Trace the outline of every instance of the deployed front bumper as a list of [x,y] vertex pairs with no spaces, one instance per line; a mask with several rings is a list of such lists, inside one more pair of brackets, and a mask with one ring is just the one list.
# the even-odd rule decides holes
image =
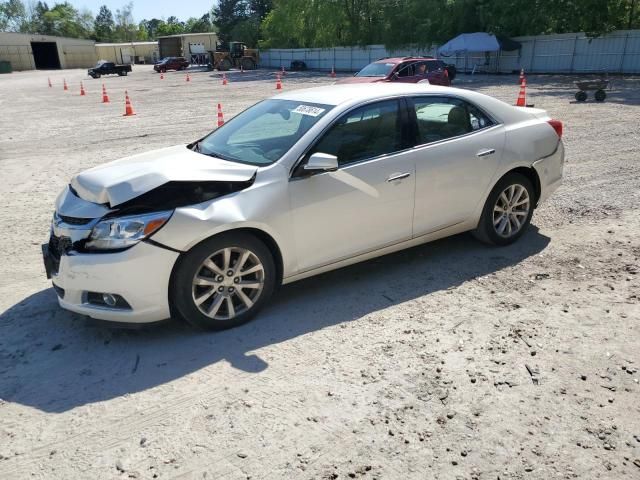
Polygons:
[[[168,294],[171,272],[179,253],[146,243],[142,242],[126,250],[114,253],[72,253],[60,255],[58,259],[47,259],[47,248],[43,248],[47,269],[51,274],[52,280],[57,293],[60,306],[68,310],[102,320],[130,323],[148,323],[166,319],[170,317]],[[122,297],[128,305],[127,307],[116,306],[112,307],[105,304],[96,304],[95,299],[106,293]]]

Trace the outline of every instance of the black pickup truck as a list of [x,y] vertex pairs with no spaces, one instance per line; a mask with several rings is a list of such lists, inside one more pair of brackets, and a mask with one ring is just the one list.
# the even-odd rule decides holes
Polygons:
[[116,74],[120,76],[125,76],[132,71],[131,65],[119,65],[112,62],[103,61],[99,61],[95,67],[88,69],[88,75],[95,79],[99,78],[103,75],[109,75]]

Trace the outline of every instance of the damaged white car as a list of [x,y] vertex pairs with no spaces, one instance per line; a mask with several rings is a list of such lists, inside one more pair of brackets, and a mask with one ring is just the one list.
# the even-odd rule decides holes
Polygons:
[[473,91],[413,84],[334,85],[291,92],[258,103],[199,141],[141,154],[93,168],[74,177],[57,199],[49,242],[42,246],[46,269],[63,308],[103,320],[139,323],[180,317],[199,327],[215,329],[232,327],[248,320],[267,302],[279,285],[471,229],[484,242],[505,246],[520,238],[529,224],[534,209],[560,185],[563,168],[562,122],[551,119],[543,110],[514,107]]

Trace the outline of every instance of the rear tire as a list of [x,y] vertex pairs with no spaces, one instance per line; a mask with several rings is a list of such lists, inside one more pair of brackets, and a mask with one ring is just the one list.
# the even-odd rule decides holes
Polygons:
[[245,70],[254,70],[256,67],[255,62],[250,58],[242,58],[241,61],[242,68]]
[[536,201],[534,188],[530,180],[526,176],[512,171],[499,180],[487,198],[478,226],[472,233],[478,240],[491,245],[506,246],[518,240],[529,226]]
[[586,92],[584,91],[580,91],[576,93],[575,96],[576,101],[581,102],[583,102],[587,100],[588,96]]
[[268,247],[252,235],[241,232],[227,232],[203,241],[188,252],[180,259],[174,270],[169,295],[172,306],[182,318],[192,325],[205,330],[221,330],[234,327],[247,322],[267,303],[276,288],[277,278],[274,260]]
[[604,90],[600,89],[595,92],[595,100],[598,102],[603,102],[606,98],[606,93]]

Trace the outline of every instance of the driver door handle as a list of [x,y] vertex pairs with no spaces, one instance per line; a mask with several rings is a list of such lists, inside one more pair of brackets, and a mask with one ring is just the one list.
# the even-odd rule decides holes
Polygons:
[[485,149],[487,150],[482,150],[477,153],[477,156],[480,157],[487,156],[491,155],[495,153],[495,149]]
[[405,172],[405,173],[398,174],[390,176],[386,181],[388,182],[392,182],[394,181],[403,179],[409,177],[411,174],[409,172]]

